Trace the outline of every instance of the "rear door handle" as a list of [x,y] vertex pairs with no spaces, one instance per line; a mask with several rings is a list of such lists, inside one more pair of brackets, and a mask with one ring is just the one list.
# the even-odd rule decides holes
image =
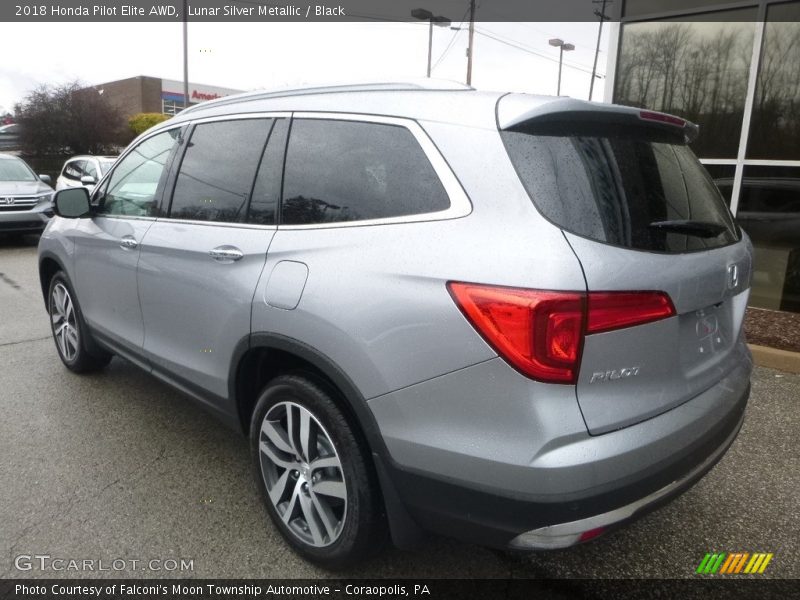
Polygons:
[[132,250],[138,248],[138,242],[134,237],[130,235],[125,235],[120,240],[120,247],[124,249]]
[[231,263],[240,260],[245,255],[242,251],[236,247],[228,245],[222,245],[224,246],[219,246],[209,251],[209,256],[218,262],[225,263]]

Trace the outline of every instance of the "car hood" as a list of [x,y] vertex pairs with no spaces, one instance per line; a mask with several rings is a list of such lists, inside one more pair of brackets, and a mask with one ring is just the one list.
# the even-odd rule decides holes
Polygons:
[[21,196],[28,195],[35,195],[49,191],[53,191],[51,187],[43,182],[39,181],[0,181],[0,196],[17,195]]

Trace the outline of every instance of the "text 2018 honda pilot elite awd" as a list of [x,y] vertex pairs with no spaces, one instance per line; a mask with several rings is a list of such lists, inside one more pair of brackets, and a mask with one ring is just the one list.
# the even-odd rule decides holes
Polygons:
[[753,252],[709,177],[687,145],[697,133],[695,125],[666,114],[570,99],[482,92],[450,85],[378,84],[247,94],[211,101],[185,111],[137,138],[91,193],[77,187],[56,193],[57,217],[50,222],[39,246],[41,281],[59,357],[75,373],[102,368],[116,354],[170,383],[249,436],[256,476],[274,525],[301,556],[328,566],[343,566],[367,554],[389,532],[396,545],[409,546],[423,530],[516,550],[566,547],[589,539],[670,499],[700,479],[726,451],[742,425],[752,365],[742,332]]

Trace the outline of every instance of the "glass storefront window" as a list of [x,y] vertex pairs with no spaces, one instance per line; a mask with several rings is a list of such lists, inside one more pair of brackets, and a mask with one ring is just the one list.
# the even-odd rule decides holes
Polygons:
[[755,27],[756,8],[713,12],[714,22],[684,22],[669,20],[623,24],[619,58],[615,78],[614,102],[677,114],[700,125],[700,135],[691,147],[700,158],[736,158],[739,145]]
[[731,202],[732,190],[736,167],[732,165],[704,164],[704,166],[709,173],[722,194],[728,206],[730,206]]
[[749,141],[746,156],[751,159],[800,160],[800,2],[770,5],[767,11],[767,19],[756,87]]
[[737,221],[750,237],[756,250],[750,304],[762,308],[800,312],[800,168],[773,166],[745,166],[737,216]]

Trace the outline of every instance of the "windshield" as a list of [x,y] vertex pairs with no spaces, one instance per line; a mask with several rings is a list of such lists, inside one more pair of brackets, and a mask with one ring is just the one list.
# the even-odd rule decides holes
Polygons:
[[641,128],[629,128],[619,125],[604,127],[594,123],[589,131],[581,131],[573,125],[568,132],[521,130],[501,132],[509,154],[533,202],[546,218],[568,231],[594,240],[633,249],[675,253],[725,246],[738,240],[738,233],[728,208],[710,177],[689,148],[676,140]]
[[105,175],[115,162],[116,159],[101,159],[98,161],[101,175]]
[[0,159],[0,181],[36,181],[37,177],[35,175],[25,163],[17,159]]

